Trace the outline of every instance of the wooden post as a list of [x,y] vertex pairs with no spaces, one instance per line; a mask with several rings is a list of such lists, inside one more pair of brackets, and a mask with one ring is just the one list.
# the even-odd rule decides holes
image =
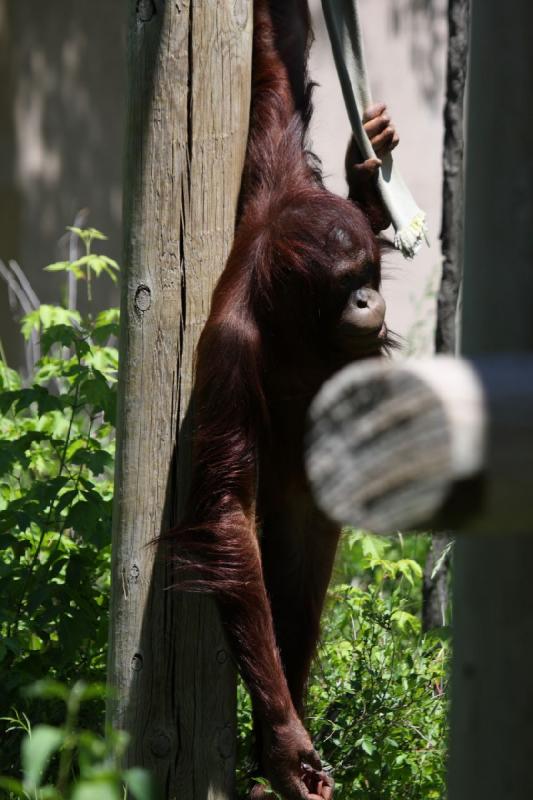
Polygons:
[[164,558],[151,542],[178,519],[189,481],[191,397],[194,348],[208,312],[212,290],[231,247],[248,127],[253,14],[251,0],[129,0],[129,103],[127,123],[123,275],[122,280],[119,409],[113,551],[109,682],[117,694],[109,706],[109,721],[132,734],[127,762],[152,768],[165,799],[228,798],[232,795],[235,730],[234,671],[213,600],[205,597],[183,596],[167,590],[174,578]]
[[[463,315],[463,349],[466,354],[533,352],[533,112],[530,100],[533,95],[533,50],[531,43],[533,4],[528,0],[503,3],[499,0],[477,0],[473,2],[467,150],[465,268]],[[533,561],[533,528],[524,536],[513,535],[512,508],[508,524],[495,537],[459,537],[455,555],[454,586],[454,648],[449,800],[524,800],[533,796],[533,595],[531,576]],[[533,494],[533,475],[529,475]]]
[[463,276],[464,196],[464,102],[469,46],[470,0],[448,0],[448,46],[446,92],[446,100],[444,112],[443,189],[443,203],[441,233],[443,260],[442,277],[437,302],[437,316],[435,346],[438,353],[454,353],[456,349],[456,329],[458,300]]
[[[444,133],[441,243],[443,260],[441,281],[438,295],[435,345],[438,353],[455,353],[458,300],[462,282],[463,266],[464,206],[464,97],[468,64],[470,0],[448,0],[448,38],[446,96],[444,111]],[[444,624],[449,606],[449,576],[450,558],[441,559],[450,541],[449,531],[433,536],[423,572],[422,609],[422,624],[425,631]]]
[[401,362],[374,359],[347,367],[328,381],[315,398],[310,410],[311,425],[307,442],[307,471],[316,498],[329,517],[344,525],[355,525],[381,534],[399,530],[451,528],[472,531],[500,532],[509,523],[515,531],[533,530],[533,505],[531,501],[533,470],[533,356],[483,358],[472,362],[446,356]]

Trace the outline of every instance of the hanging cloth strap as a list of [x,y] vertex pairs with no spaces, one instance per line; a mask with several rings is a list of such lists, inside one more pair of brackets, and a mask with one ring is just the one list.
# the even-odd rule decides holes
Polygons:
[[[369,139],[363,127],[362,113],[373,104],[366,69],[362,36],[357,8],[357,0],[322,0],[322,6],[347,111],[355,140],[364,159],[376,157]],[[407,258],[413,258],[418,251],[424,238],[429,245],[425,213],[420,210],[395,165],[390,153],[381,158],[382,165],[378,172],[377,185],[384,204],[390,215],[395,231],[394,245]]]

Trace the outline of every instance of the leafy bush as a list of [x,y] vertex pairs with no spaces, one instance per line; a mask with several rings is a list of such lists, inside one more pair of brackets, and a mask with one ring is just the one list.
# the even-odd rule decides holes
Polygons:
[[[419,616],[413,613],[412,589],[416,588],[419,597],[421,569],[417,562],[403,558],[396,560],[371,555],[366,560],[373,577],[367,587],[341,584],[331,589],[325,635],[310,691],[309,703],[311,729],[326,761],[334,765],[338,797],[364,800],[392,800],[398,797],[425,800],[443,798],[445,791],[445,748],[447,728],[446,673],[448,650],[445,631],[440,630],[427,635],[421,635]],[[363,537],[361,541],[364,548],[370,537]]]
[[30,800],[124,800],[128,797],[138,800],[150,800],[156,795],[148,771],[137,768],[125,770],[121,769],[121,759],[128,744],[128,737],[126,733],[109,731],[105,738],[79,728],[78,722],[82,705],[96,698],[102,699],[105,695],[105,686],[96,684],[88,685],[81,681],[76,682],[70,691],[61,683],[45,680],[31,686],[30,694],[36,697],[58,701],[63,705],[65,718],[62,727],[55,727],[45,724],[32,727],[25,715],[8,720],[12,728],[22,730],[25,734],[21,745],[23,780],[7,777],[0,777],[0,789],[4,789],[11,798],[23,798]]
[[[0,668],[2,676],[0,716],[9,716],[11,707],[20,705],[20,689],[47,675],[72,684],[80,674],[92,680],[104,677],[107,634],[115,411],[115,388],[118,354],[111,341],[118,332],[118,309],[111,309],[83,319],[77,311],[55,306],[43,305],[23,318],[22,331],[27,339],[37,331],[42,355],[26,386],[17,373],[0,360],[0,580]],[[86,261],[53,265],[90,282],[91,272],[112,271],[114,262],[90,253],[91,241],[103,235],[91,229],[77,232],[86,244]],[[15,737],[7,737],[0,756],[0,772],[14,769],[19,745]]]
[[[356,531],[346,535],[339,557],[337,582],[331,587],[323,625],[322,641],[309,688],[307,721],[313,738],[325,762],[334,768],[337,800],[437,800],[445,796],[447,717],[446,685],[449,650],[445,628],[424,636],[420,629],[421,567],[427,551],[427,537],[387,539]],[[249,701],[241,686],[239,694],[239,786],[243,792],[250,774],[251,733],[252,725]]]

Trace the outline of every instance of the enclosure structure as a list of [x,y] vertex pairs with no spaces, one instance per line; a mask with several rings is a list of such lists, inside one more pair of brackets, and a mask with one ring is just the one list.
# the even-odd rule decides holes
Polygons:
[[211,294],[231,246],[247,136],[249,110],[252,27],[252,0],[222,0],[216,3],[156,0],[129,0],[129,87],[125,176],[124,273],[122,282],[118,441],[113,548],[109,682],[115,693],[109,704],[109,721],[131,734],[128,763],[150,767],[165,798],[222,798],[231,796],[233,784],[235,727],[235,674],[213,600],[168,591],[174,579],[165,555],[153,540],[175,523],[185,500],[189,479],[191,398],[193,354],[209,308]]
[[[132,733],[131,762],[152,767],[167,797],[230,796],[235,735],[233,673],[214,605],[207,598],[181,597],[165,590],[171,582],[169,570],[150,543],[177,518],[186,493],[190,461],[189,431],[193,349],[207,313],[212,288],[230,247],[246,139],[252,20],[250,1],[207,3],[130,1],[130,100],[126,181],[125,274],[122,303],[123,328],[116,514],[114,524],[113,596],[109,678],[117,693],[110,707],[110,720]],[[533,22],[533,6],[526,0],[504,5],[494,0],[477,0],[473,7],[466,235],[466,275],[463,316],[465,354],[532,352],[533,244],[533,184],[528,101],[533,89],[533,54],[527,38]],[[517,538],[514,510],[510,504],[508,529],[504,536],[460,537],[456,557],[454,697],[450,797],[454,800],[516,800],[533,796],[533,691],[530,678],[533,665],[533,601],[528,582],[533,555],[533,532]],[[508,416],[529,443],[530,422],[525,408]],[[477,471],[483,484],[484,455],[481,450]],[[530,391],[529,373],[521,371],[527,382],[520,400]],[[502,156],[512,153],[512,165]]]

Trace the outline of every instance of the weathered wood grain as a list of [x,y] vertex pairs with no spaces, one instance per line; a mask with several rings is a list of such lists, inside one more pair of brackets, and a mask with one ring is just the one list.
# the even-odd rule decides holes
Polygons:
[[529,530],[533,525],[533,357],[515,357],[478,360],[472,363],[443,356],[423,361],[396,363],[377,360],[350,366],[332,378],[319,393],[312,406],[307,458],[308,473],[317,499],[329,516],[344,524],[352,524],[378,532],[442,526],[464,530],[495,531],[507,522],[513,530]]
[[122,280],[118,442],[114,523],[109,681],[117,693],[109,709],[109,720],[132,734],[128,763],[152,768],[166,799],[226,798],[232,793],[235,731],[234,671],[214,603],[208,598],[182,596],[167,590],[172,581],[171,570],[151,541],[178,519],[186,496],[190,469],[190,409],[194,350],[209,309],[211,292],[230,250],[246,142],[249,111],[252,26],[252,0],[129,0],[129,101],[126,137],[124,247]]
[[[473,0],[468,105],[465,238],[465,268],[462,321],[462,350],[469,359],[483,355],[518,353],[533,354],[533,162],[532,140],[533,50],[529,33],[533,28],[533,4],[528,0],[503,3],[498,0]],[[515,533],[515,510],[510,502],[507,517],[493,536],[458,536],[454,556],[454,646],[449,792],[449,800],[524,800],[533,796],[533,594],[530,575],[533,562],[533,523],[525,534]],[[533,404],[523,408],[515,426],[531,424]],[[500,154],[512,153],[513,168],[503,168]],[[528,485],[533,505],[533,472],[520,476]],[[512,464],[514,455],[510,439],[505,450]],[[515,455],[519,459],[520,447],[517,435]]]
[[438,353],[455,353],[457,348],[457,309],[463,274],[464,215],[464,100],[468,61],[470,20],[470,0],[448,0],[448,43],[446,89],[446,100],[444,108],[443,170],[441,239],[443,258],[442,276],[437,299],[437,313],[435,346]]

